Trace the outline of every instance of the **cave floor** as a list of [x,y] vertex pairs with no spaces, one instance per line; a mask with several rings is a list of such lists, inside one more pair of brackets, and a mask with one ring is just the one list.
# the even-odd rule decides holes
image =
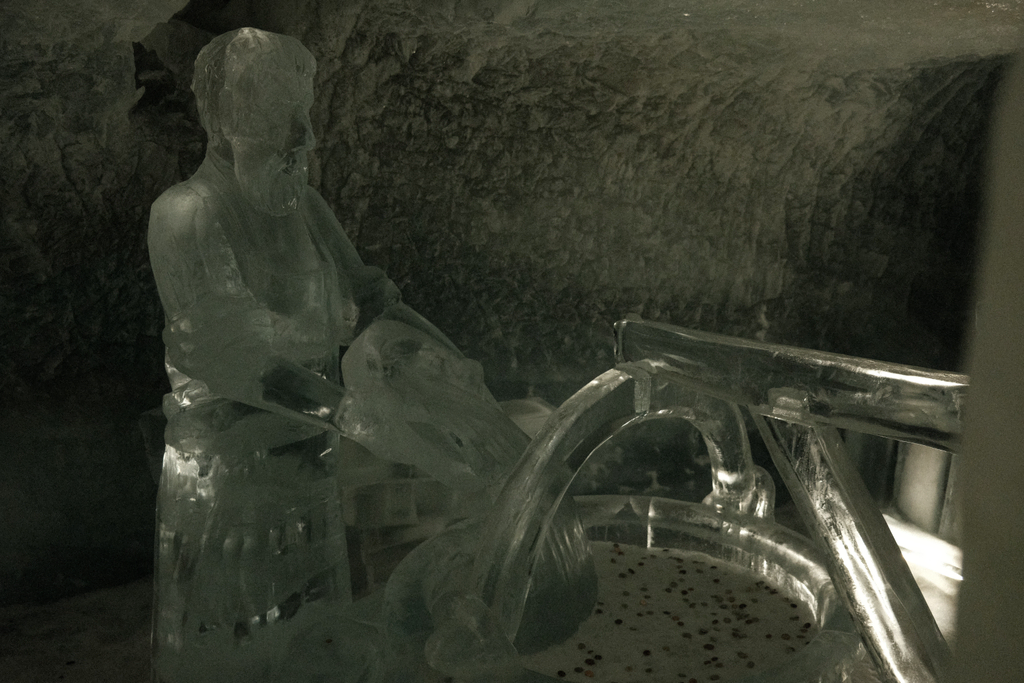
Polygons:
[[[0,677],[7,683],[147,683],[149,679],[149,645],[152,592],[152,579],[147,577],[121,586],[99,590],[50,603],[15,605],[0,608]],[[861,659],[854,673],[852,683],[877,683],[877,678],[870,664]]]
[[[153,590],[152,577],[146,577],[123,585],[102,589],[43,604],[23,604],[0,607],[0,678],[7,683],[147,683],[150,678],[149,668],[151,617]],[[955,637],[956,586],[928,572],[915,571],[915,575],[940,627],[951,644]],[[869,663],[862,658],[852,674],[852,683],[877,683],[877,675]],[[778,523],[798,529],[802,528],[796,510],[791,504],[776,509]]]
[[[99,590],[50,603],[17,605],[0,608],[0,677],[7,683],[145,683],[149,681],[149,646],[151,622],[152,579],[148,577],[121,586]],[[871,666],[862,660],[854,674],[853,683],[878,683]]]
[[49,603],[14,605],[0,608],[0,678],[9,683],[144,683],[149,681],[149,661],[152,593],[152,578],[148,577],[120,586],[98,590]]

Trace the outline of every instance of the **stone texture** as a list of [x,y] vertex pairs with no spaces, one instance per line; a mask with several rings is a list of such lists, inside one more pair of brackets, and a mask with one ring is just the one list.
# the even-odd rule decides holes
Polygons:
[[145,131],[144,118],[132,115],[138,99],[132,43],[146,35],[155,23],[167,20],[184,2],[118,2],[99,0],[68,5],[31,0],[0,8],[2,35],[0,74],[0,348],[0,602],[47,598],[124,580],[148,571],[152,556],[153,501],[156,490],[146,467],[137,419],[143,409],[157,404],[163,389],[158,334],[162,323],[146,259],[144,226],[149,204],[178,171],[173,153],[191,138],[201,154],[201,138],[190,132],[177,139],[173,115],[162,114],[160,123]]
[[[129,113],[138,100],[131,40],[140,40],[156,22],[168,18],[183,2],[116,3],[111,0],[76,3],[59,11],[53,3],[37,0],[3,8],[3,62],[0,71],[0,136],[5,141],[0,154],[0,204],[3,208],[3,248],[0,258],[3,286],[0,313],[7,322],[0,335],[4,356],[0,365],[0,386],[6,394],[36,380],[47,380],[113,360],[132,362],[138,334],[153,331],[157,319],[147,293],[148,267],[143,233],[137,227],[147,211],[148,190],[140,180],[161,170],[152,166],[144,148],[140,150]],[[153,183],[168,182],[168,177],[155,177]]]
[[486,365],[490,379],[543,384],[556,372],[580,380],[610,363],[609,323],[629,312],[699,328],[936,367],[956,366],[970,271],[978,164],[991,94],[1005,59],[921,48],[914,54],[859,54],[857,39],[837,57],[780,25],[680,24],[666,29],[661,6],[657,30],[648,15],[572,19],[556,28],[542,16],[508,26],[487,23],[451,24],[379,10],[363,12],[347,41],[319,54],[323,74],[318,105],[322,189],[368,259],[386,267],[416,305]]

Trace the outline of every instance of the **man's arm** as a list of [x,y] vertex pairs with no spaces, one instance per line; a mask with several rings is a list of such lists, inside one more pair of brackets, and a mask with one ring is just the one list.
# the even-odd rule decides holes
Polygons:
[[308,199],[313,220],[327,242],[338,267],[351,283],[356,302],[360,309],[359,333],[375,319],[387,319],[404,323],[425,333],[453,351],[461,354],[455,345],[434,325],[401,301],[400,290],[380,268],[365,265],[329,206],[319,193],[309,187]]
[[310,370],[275,353],[273,344],[280,317],[260,304],[245,287],[228,246],[205,199],[184,183],[165,192],[152,206],[148,237],[151,262],[167,321],[163,336],[171,364],[189,377],[204,382],[212,393],[324,428],[333,428],[345,395],[343,388]]

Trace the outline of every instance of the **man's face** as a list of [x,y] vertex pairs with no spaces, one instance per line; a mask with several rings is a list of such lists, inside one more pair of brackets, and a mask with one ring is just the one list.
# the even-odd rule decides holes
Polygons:
[[308,179],[308,154],[315,142],[308,114],[308,101],[270,97],[255,106],[259,110],[255,125],[251,125],[244,135],[233,136],[230,140],[234,159],[235,175],[247,200],[260,212],[275,216],[284,216],[297,210]]

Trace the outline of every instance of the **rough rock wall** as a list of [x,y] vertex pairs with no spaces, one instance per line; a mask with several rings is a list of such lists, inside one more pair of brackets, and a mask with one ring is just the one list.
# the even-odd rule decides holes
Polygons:
[[[158,402],[163,387],[158,336],[162,317],[153,296],[144,235],[145,215],[158,187],[175,179],[167,164],[175,160],[174,117],[166,114],[150,131],[131,115],[138,98],[132,44],[183,6],[185,0],[137,2],[107,0],[67,3],[28,0],[0,7],[0,347],[0,602],[53,596],[127,579],[146,571],[152,557],[153,501],[155,490],[143,455],[138,413]],[[201,138],[191,136],[201,154]]]
[[313,180],[335,209],[366,260],[386,267],[410,301],[484,364],[499,393],[512,396],[533,389],[555,401],[611,363],[609,323],[629,312],[704,329],[940,367],[955,367],[964,323],[976,212],[977,170],[993,89],[1017,35],[1018,5],[915,4],[897,17],[880,5],[725,2],[616,5],[609,2],[318,2],[314,0],[195,2],[166,23],[183,1],[60,3],[30,0],[0,11],[0,422],[0,601],[55,595],[143,571],[150,555],[153,492],[135,419],[164,392],[160,313],[145,254],[145,220],[152,199],[198,167],[204,146],[188,87],[194,55],[213,34],[248,24],[300,37],[320,61],[313,123],[320,140]]
[[170,177],[153,177],[163,170],[138,147],[139,135],[129,116],[138,99],[132,41],[137,41],[184,4],[184,0],[141,3],[95,0],[57,8],[53,2],[37,0],[3,7],[3,62],[0,71],[0,140],[0,205],[3,209],[3,247],[0,258],[3,286],[0,312],[6,323],[0,332],[0,347],[5,352],[0,367],[0,385],[6,393],[23,389],[25,385],[103,366],[105,370],[133,360],[138,334],[153,331],[141,328],[137,320],[153,310],[146,283],[149,276],[143,235],[133,227],[146,215],[147,186],[169,181]]
[[[897,51],[871,50],[871,33],[844,38],[834,26],[828,39],[841,41],[830,51],[802,35],[825,29],[804,19],[797,26],[711,17],[691,23],[676,3],[644,3],[644,9],[594,15],[540,10],[511,25],[433,21],[380,7],[362,12],[348,40],[322,47],[319,116],[321,187],[367,258],[385,266],[403,287],[407,299],[446,329],[469,353],[486,361],[490,379],[543,384],[554,370],[578,382],[609,365],[609,323],[629,312],[693,327],[936,367],[955,367],[967,300],[979,164],[989,103],[1005,58],[922,46]],[[926,31],[935,18],[924,17],[910,27]]]

